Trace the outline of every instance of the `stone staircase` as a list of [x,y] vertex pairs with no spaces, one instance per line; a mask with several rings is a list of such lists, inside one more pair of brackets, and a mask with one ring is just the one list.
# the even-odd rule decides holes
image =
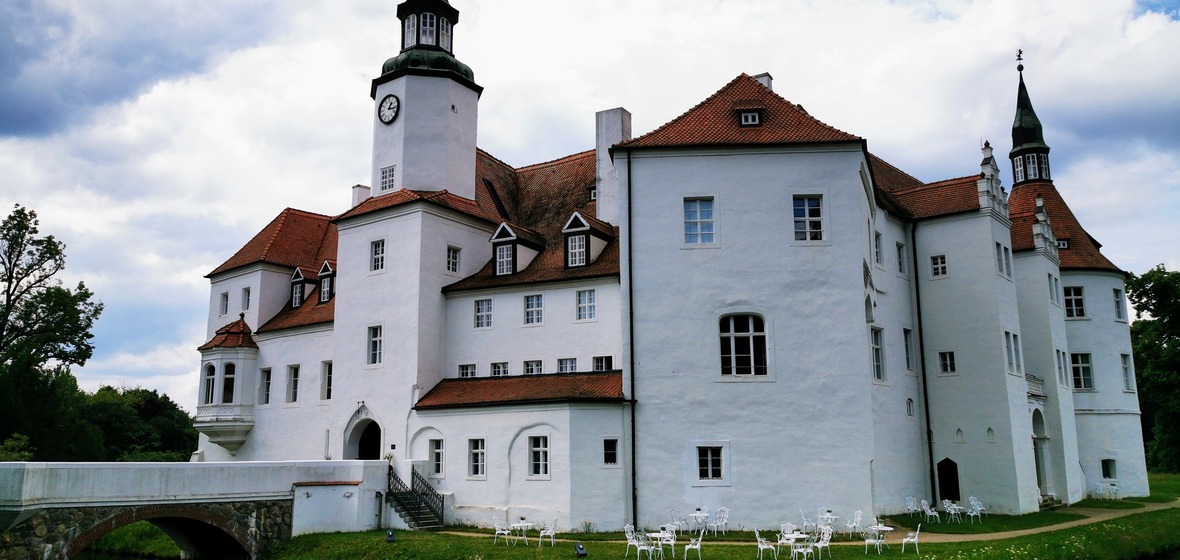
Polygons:
[[443,525],[441,520],[416,496],[414,491],[408,492],[395,492],[387,495],[387,500],[411,529],[428,531],[441,529]]
[[1040,497],[1039,511],[1051,511],[1067,507],[1062,501],[1051,495],[1050,495]]

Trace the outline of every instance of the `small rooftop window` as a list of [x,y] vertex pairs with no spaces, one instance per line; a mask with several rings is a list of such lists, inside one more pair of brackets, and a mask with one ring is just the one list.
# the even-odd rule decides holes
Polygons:
[[739,112],[740,122],[741,126],[759,126],[761,123],[761,112],[757,110],[743,110]]

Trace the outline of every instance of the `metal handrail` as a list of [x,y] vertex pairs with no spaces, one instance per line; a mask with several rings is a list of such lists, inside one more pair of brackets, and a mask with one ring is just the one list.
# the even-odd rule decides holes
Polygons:
[[412,491],[398,476],[392,464],[390,464],[388,470],[388,491],[387,495],[391,498],[399,493],[407,493]]
[[424,477],[423,478],[415,469],[412,473],[412,486],[414,494],[421,504],[431,511],[441,523],[443,520],[443,507],[444,503],[443,496],[434,489]]

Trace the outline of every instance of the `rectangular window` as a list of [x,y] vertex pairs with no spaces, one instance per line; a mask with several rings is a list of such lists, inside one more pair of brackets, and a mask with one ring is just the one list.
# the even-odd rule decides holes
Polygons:
[[524,296],[524,324],[543,324],[543,297],[539,294],[534,295],[528,295]]
[[1050,272],[1047,276],[1047,280],[1049,293],[1049,300],[1053,303],[1057,303],[1057,293],[1054,286],[1054,277]]
[[872,328],[870,337],[873,365],[873,375],[875,380],[880,381],[885,381],[885,370],[883,344],[883,331],[879,328]]
[[223,316],[228,314],[229,296],[228,292],[223,292],[220,294],[219,311],[219,315]]
[[370,271],[376,271],[383,270],[385,265],[385,240],[376,240],[371,242],[370,247]]
[[613,356],[595,356],[593,360],[594,371],[602,372],[603,371],[613,371]]
[[450,245],[447,249],[446,264],[446,271],[450,273],[458,273],[460,268],[460,257],[461,249]]
[[272,378],[272,370],[269,368],[264,368],[260,370],[259,402],[264,405],[270,403],[270,398]]
[[468,476],[474,478],[482,478],[486,476],[486,445],[485,440],[481,438],[469,439],[469,459]]
[[322,303],[329,301],[332,293],[332,276],[328,276],[320,279],[320,292],[319,301]]
[[903,342],[905,354],[906,369],[911,371],[914,370],[914,359],[913,361],[914,348],[913,331],[909,329],[903,329]]
[[477,368],[475,364],[462,364],[458,366],[458,373],[460,378],[471,378],[476,377]]
[[1125,354],[1120,354],[1124,386],[1124,390],[1128,392],[1135,392],[1135,380],[1133,367],[1133,363],[1131,355]]
[[591,320],[596,318],[596,291],[592,290],[580,290],[576,292],[576,319],[580,321],[585,320]]
[[955,355],[953,351],[948,352],[938,352],[940,371],[942,373],[955,373],[956,371]]
[[722,448],[714,446],[697,446],[698,464],[698,476],[700,480],[721,480],[723,477],[722,462]]
[[947,267],[945,255],[937,255],[931,257],[931,275],[935,277],[943,276],[947,275]]
[[1011,253],[1009,247],[1003,247],[1004,267],[1004,275],[1010,278],[1012,275],[1011,257]]
[[1091,355],[1088,353],[1075,353],[1070,355],[1073,381],[1073,388],[1076,390],[1094,390],[1092,367],[1091,369]]
[[572,267],[586,265],[586,235],[574,235],[567,238],[567,266]]
[[500,276],[513,274],[513,245],[505,243],[496,246],[496,275]]
[[814,195],[810,196],[793,196],[793,207],[794,233],[796,241],[823,241],[822,198],[820,196]]
[[1126,319],[1126,313],[1125,302],[1122,289],[1113,289],[1114,316],[1116,320],[1122,321]]
[[998,273],[1003,274],[1004,269],[1003,267],[1002,248],[1002,244],[996,241],[995,246],[995,259]]
[[300,307],[303,301],[303,284],[299,282],[291,284],[292,300],[291,307],[294,308]]
[[560,358],[558,361],[558,371],[561,373],[572,373],[577,371],[577,362],[576,358]]
[[474,328],[490,328],[492,325],[492,299],[480,299],[474,301]]
[[1064,288],[1064,294],[1065,314],[1066,318],[1081,318],[1086,316],[1085,313],[1083,293],[1083,288],[1076,286],[1068,286]]
[[1025,177],[1024,170],[1023,158],[1019,156],[1012,159],[1013,164],[1014,182],[1019,182],[1024,181]]
[[1040,173],[1042,178],[1046,179],[1050,179],[1049,167],[1049,163],[1047,154],[1038,154],[1038,158],[1040,163]]
[[715,239],[714,202],[712,198],[684,199],[684,243],[689,244],[713,244]]
[[1061,292],[1061,287],[1059,278],[1053,276],[1053,289],[1055,300],[1059,305],[1062,299]]
[[1025,167],[1027,178],[1031,180],[1039,178],[1037,160],[1037,154],[1028,154],[1024,157],[1026,158]]
[[1013,346],[1012,333],[1005,331],[1005,338],[1006,362],[1008,372],[1015,372]]
[[370,326],[368,329],[368,344],[367,365],[380,364],[382,360],[383,332],[382,326]]
[[432,13],[427,12],[421,14],[420,27],[420,39],[422,44],[428,45],[432,45],[436,44],[436,16]]
[[742,111],[740,114],[740,122],[741,126],[756,126],[760,124],[760,113],[757,111]]
[[299,391],[299,373],[300,367],[297,365],[288,366],[286,402],[291,403],[297,402]]
[[493,377],[506,376],[509,374],[507,362],[496,362],[491,364],[491,368],[490,375]]
[[543,373],[542,362],[541,360],[527,360],[523,362],[523,374],[539,374]]
[[603,440],[603,465],[618,465],[618,446],[619,440],[615,438],[608,438]]
[[549,477],[549,448],[547,436],[531,436],[528,438],[529,444],[529,477]]
[[333,380],[333,362],[329,361],[324,361],[321,366],[321,387],[320,396],[321,400],[329,400],[332,398]]
[[445,475],[445,455],[444,440],[440,439],[428,439],[430,470],[430,475],[434,477],[441,477]]
[[1019,335],[1014,332],[1012,336],[1013,340],[1013,347],[1015,355],[1014,360],[1016,371],[1018,373],[1023,373],[1023,367],[1021,345]]
[[409,14],[404,21],[403,44],[403,49],[417,45],[417,19],[416,14]]
[[1058,381],[1060,385],[1066,386],[1069,382],[1066,370],[1066,363],[1067,359],[1065,353],[1060,350],[1055,350],[1056,365],[1057,371]]
[[236,368],[235,364],[231,363],[224,364],[222,395],[222,403],[229,404],[234,403]]
[[879,265],[883,264],[882,243],[882,234],[879,232],[874,232],[874,259],[875,263]]
[[438,19],[439,23],[439,46],[448,51],[452,50],[451,37],[451,23],[445,17],[441,17]]
[[897,272],[903,275],[908,273],[907,256],[905,244],[899,243],[896,246]]
[[389,191],[395,188],[395,174],[396,166],[392,165],[380,169],[380,173],[379,192]]
[[1103,459],[1101,462],[1102,477],[1105,479],[1117,479],[1116,460],[1112,459]]

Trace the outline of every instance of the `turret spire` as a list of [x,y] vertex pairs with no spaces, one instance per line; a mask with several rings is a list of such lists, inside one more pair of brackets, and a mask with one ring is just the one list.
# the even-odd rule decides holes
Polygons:
[[1019,79],[1016,113],[1012,129],[1012,149],[1009,154],[1013,166],[1014,186],[1030,180],[1050,180],[1048,154],[1051,148],[1044,142],[1042,125],[1033,108],[1023,77],[1023,50],[1018,50],[1017,56]]

